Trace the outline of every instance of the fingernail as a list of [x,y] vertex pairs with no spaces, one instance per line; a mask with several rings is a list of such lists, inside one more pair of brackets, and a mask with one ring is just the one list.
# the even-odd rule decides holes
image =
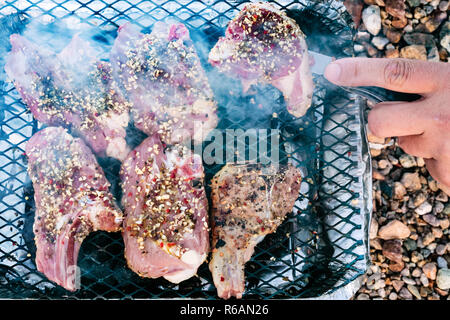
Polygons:
[[325,78],[332,82],[338,81],[341,73],[341,67],[338,63],[332,62],[334,63],[330,63],[326,68],[324,74]]

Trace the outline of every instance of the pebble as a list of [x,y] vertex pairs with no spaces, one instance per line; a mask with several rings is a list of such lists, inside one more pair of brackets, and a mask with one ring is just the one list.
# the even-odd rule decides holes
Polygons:
[[440,11],[444,12],[448,10],[449,8],[449,1],[440,1],[438,6]]
[[430,33],[431,33],[438,29],[442,22],[447,18],[447,14],[446,12],[436,11],[430,16],[430,18],[424,25],[426,31]]
[[426,222],[430,225],[434,227],[439,227],[440,225],[440,221],[435,215],[431,214],[426,214],[422,217],[425,222]]
[[401,182],[406,189],[412,191],[416,191],[421,189],[421,183],[419,175],[417,172],[413,172],[415,173],[404,173],[401,179]]
[[401,200],[403,199],[406,194],[406,189],[403,184],[399,182],[395,182],[394,185],[394,199]]
[[421,284],[426,287],[430,286],[429,285],[429,281],[425,274],[422,273],[420,276],[420,280],[419,278]]
[[370,226],[369,235],[369,239],[371,239],[371,240],[376,238],[378,233],[378,224],[377,220],[373,217],[372,217]]
[[405,168],[409,168],[417,166],[417,163],[415,157],[408,154],[404,154],[400,156],[399,161],[401,165]]
[[407,238],[410,234],[411,233],[408,227],[402,222],[398,220],[393,220],[386,225],[380,228],[378,232],[378,236],[382,239],[386,240],[395,239],[403,239]]
[[364,52],[365,49],[363,45],[359,44],[355,44],[354,47],[354,49],[355,53],[359,53]]
[[381,23],[380,8],[375,5],[371,5],[369,6],[363,10],[362,14],[362,18],[365,28],[366,26],[367,31],[373,35],[376,35],[380,32],[381,28]]
[[389,39],[384,37],[376,36],[377,37],[373,37],[371,43],[379,50],[383,50],[388,43],[389,43]]
[[[442,229],[434,227],[432,229],[432,233],[434,237],[438,239],[443,237],[443,233]],[[435,243],[431,243],[433,244],[429,244],[432,245],[437,246],[437,244]],[[434,242],[434,239],[433,240]]]
[[440,193],[436,196],[436,200],[442,202],[447,202],[448,200],[448,195],[443,192],[438,192]]
[[437,48],[438,47],[432,47],[428,52],[427,59],[428,61],[432,61],[439,62],[440,60],[439,52]]
[[410,272],[408,268],[406,268],[402,270],[400,274],[402,276],[410,277],[408,276],[410,276]]
[[408,238],[407,240],[406,238],[403,244],[407,251],[413,251],[417,249],[417,246],[416,241],[413,240]]
[[425,46],[421,45],[411,45],[403,47],[400,51],[400,56],[403,58],[410,59],[423,60],[427,61],[427,52]]
[[430,263],[426,263],[422,268],[422,270],[424,274],[427,278],[431,280],[435,280],[436,278],[437,271],[437,267],[435,263],[431,262]]
[[[396,19],[392,21],[391,25],[395,28],[401,29],[406,27],[408,23],[408,19],[405,17],[397,19]],[[406,29],[405,32],[407,32]]]
[[424,258],[422,254],[416,251],[413,251],[411,255],[411,262],[416,263],[420,261]]
[[447,290],[450,289],[450,269],[440,269],[438,272],[436,279],[436,283],[439,288],[443,290]]
[[450,54],[450,21],[448,21],[444,23],[444,24],[441,28],[441,30],[439,34],[440,39],[440,43],[443,48],[445,48]]
[[427,196],[422,192],[420,192],[414,197],[413,202],[413,208],[416,208],[423,204],[427,199]]
[[419,291],[418,291],[417,287],[413,286],[415,285],[408,284],[407,287],[408,289],[411,293],[413,295],[419,300],[423,299],[422,298],[420,295]]
[[343,3],[347,10],[351,15],[356,26],[357,27],[359,26],[361,19],[361,13],[363,8],[363,4],[362,1],[358,0],[344,0],[344,2]]
[[395,44],[399,42],[400,42],[403,33],[402,32],[391,28],[386,31],[386,36],[390,42]]
[[444,218],[440,220],[440,227],[444,230],[450,227],[450,220],[448,218]]
[[437,257],[437,264],[439,269],[444,269],[448,268],[448,264],[445,258],[441,257]]
[[415,212],[419,215],[424,215],[431,212],[433,208],[431,204],[427,201],[425,201],[419,206],[415,209]]
[[428,232],[430,233],[427,233],[424,237],[422,241],[423,241],[423,245],[426,246],[430,244],[435,241],[436,237],[432,232]]
[[386,12],[390,14],[391,16],[399,18],[403,18],[405,15],[406,11],[405,0],[386,0],[385,2],[385,6]]
[[392,291],[389,295],[389,300],[397,300],[398,296],[397,293],[393,292]]
[[365,293],[363,293],[359,294],[356,298],[356,300],[368,300],[370,299],[369,295]]
[[419,268],[415,268],[412,272],[411,275],[415,278],[416,278],[420,277],[422,273],[420,269]]
[[[445,207],[443,203],[439,201],[435,201],[434,204],[433,210],[433,214],[437,214],[441,213],[444,209],[444,207]],[[437,197],[434,199],[438,200]]]
[[444,209],[443,212],[445,215],[450,215],[450,204],[447,204]]
[[405,277],[402,277],[402,280],[408,285],[414,285],[416,284],[415,280],[412,279],[408,277],[403,276]]
[[408,3],[410,7],[416,7],[420,5],[420,0],[407,0]]
[[400,280],[394,280],[392,281],[392,285],[397,293],[398,291],[399,293],[400,289],[404,286],[404,281]]
[[399,240],[388,240],[384,242],[382,252],[383,256],[384,256],[390,260],[398,264],[401,264],[403,260],[402,259],[402,251],[403,253],[402,246],[402,242]]
[[400,297],[404,299],[408,300],[412,299],[412,295],[408,289],[404,287],[400,290],[399,295]]
[[435,250],[436,254],[440,255],[440,256],[445,254],[447,250],[447,245],[440,244],[438,245],[437,246]]

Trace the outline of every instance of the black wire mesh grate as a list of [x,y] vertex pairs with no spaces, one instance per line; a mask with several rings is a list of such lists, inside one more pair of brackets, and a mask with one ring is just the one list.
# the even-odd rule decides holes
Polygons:
[[[320,77],[315,78],[316,88],[312,106],[305,117],[297,120],[288,114],[278,91],[268,86],[260,87],[250,95],[233,97],[225,93],[231,80],[219,77],[211,83],[218,100],[221,119],[218,129],[239,128],[272,128],[280,130],[282,162],[291,162],[300,168],[304,175],[301,193],[293,212],[274,234],[268,236],[257,247],[252,259],[246,266],[246,291],[243,297],[256,299],[317,297],[335,292],[364,273],[368,257],[366,238],[368,213],[364,206],[365,172],[364,130],[362,124],[362,102],[347,93],[331,87]],[[150,298],[217,298],[211,275],[205,263],[200,267],[197,276],[176,285],[162,279],[143,279],[127,268],[123,253],[122,235],[99,232],[91,234],[84,242],[80,252],[78,264],[81,269],[81,288],[73,294],[49,282],[35,267],[32,227],[34,216],[33,189],[27,176],[24,149],[26,142],[41,126],[33,118],[21,101],[17,92],[7,80],[2,67],[0,78],[0,266],[0,296],[20,298]],[[207,65],[206,58],[210,48],[223,33],[228,22],[245,3],[241,1],[190,1],[186,0],[152,1],[100,1],[31,0],[27,1],[7,1],[0,6],[2,57],[9,49],[7,45],[9,33],[21,32],[30,19],[55,29],[59,21],[64,20],[70,25],[87,24],[101,33],[113,37],[118,26],[129,20],[148,31],[157,20],[178,19],[189,28],[197,50],[208,74],[215,73]],[[307,36],[309,49],[336,56],[351,56],[353,31],[350,17],[346,14],[342,5],[333,1],[298,1],[282,0],[273,3],[296,19]],[[249,102],[253,99],[269,103],[271,110],[263,121],[256,120]],[[113,192],[121,195],[115,179],[119,166],[108,159],[98,159],[113,184]],[[207,179],[220,169],[220,165],[205,166]],[[329,43],[330,36],[337,40]]]

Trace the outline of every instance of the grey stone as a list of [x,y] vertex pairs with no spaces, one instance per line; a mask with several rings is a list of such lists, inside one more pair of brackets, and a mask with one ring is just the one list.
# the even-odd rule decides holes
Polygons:
[[408,154],[404,154],[400,156],[399,161],[401,165],[405,168],[409,168],[417,166],[417,163],[415,157]]
[[416,241],[413,240],[408,238],[409,239],[404,240],[403,246],[404,245],[407,251],[413,251],[417,249],[417,246]]
[[373,35],[377,35],[380,32],[381,28],[381,22],[380,9],[378,6],[374,5],[370,5],[363,10],[362,14],[362,18],[365,28],[366,26],[367,31]]
[[434,227],[439,227],[440,225],[440,221],[435,215],[431,214],[426,214],[422,217],[425,222],[426,222],[430,225]]
[[446,245],[440,244],[438,245],[437,246],[435,250],[436,254],[440,255],[444,255],[446,253],[447,247]]
[[420,0],[407,0],[408,3],[410,7],[416,7],[420,5]]
[[441,28],[440,35],[439,33],[440,39],[440,43],[443,48],[445,48],[450,54],[450,22],[448,21],[446,22],[445,22]]
[[356,300],[369,300],[370,298],[368,294],[363,293],[359,294],[356,298]]
[[436,43],[434,36],[430,34],[415,32],[411,32],[413,33],[408,33],[403,36],[403,38],[407,44],[412,45],[422,45],[428,48],[435,47]]
[[412,295],[408,289],[404,287],[400,290],[399,295],[400,297],[404,299],[408,300],[412,299],[413,296]]
[[437,260],[438,268],[442,269],[446,269],[448,268],[448,264],[445,258],[439,256],[438,258],[437,256]]
[[438,272],[436,279],[436,283],[439,289],[446,290],[450,289],[450,270],[448,269],[440,269]]
[[411,293],[413,295],[417,298],[416,299],[420,300],[422,299],[418,290],[414,285],[408,284],[407,287],[408,289]]
[[431,212],[433,208],[431,204],[427,201],[426,201],[420,205],[420,206],[415,209],[415,212],[419,215],[424,215]]
[[427,278],[431,280],[435,280],[436,278],[437,268],[435,263],[431,262],[430,263],[426,263],[422,268],[423,273]]
[[384,37],[376,36],[377,37],[373,37],[371,43],[379,50],[383,50],[388,43],[389,43],[389,39],[388,39]]

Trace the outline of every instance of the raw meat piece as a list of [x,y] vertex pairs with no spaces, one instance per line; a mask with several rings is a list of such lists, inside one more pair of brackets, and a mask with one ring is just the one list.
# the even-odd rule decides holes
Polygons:
[[16,34],[10,37],[12,49],[7,58],[5,70],[23,99],[30,109],[36,119],[45,124],[53,126],[61,126],[72,129],[75,134],[81,136],[98,156],[109,156],[123,160],[129,151],[125,141],[126,129],[129,119],[129,103],[122,97],[111,76],[111,69],[108,63],[99,60],[95,51],[88,42],[76,35],[67,46],[58,55]]
[[310,70],[310,64],[305,36],[295,21],[269,3],[248,3],[228,25],[225,36],[220,38],[216,45],[211,50],[209,56],[210,63],[221,71],[233,77],[241,79],[244,91],[248,90],[252,84],[261,83],[268,83],[279,89],[284,95],[289,113],[297,117],[303,116],[311,104],[314,87]]
[[252,256],[256,245],[268,234],[273,233],[292,209],[299,195],[301,179],[300,171],[292,165],[282,166],[279,170],[274,166],[263,166],[259,164],[227,164],[212,178],[212,218],[211,222],[212,230],[212,258],[209,265],[217,291],[219,297],[227,299],[233,296],[241,298],[244,291],[245,282],[244,265]]
[[35,134],[28,142],[26,148],[26,154],[28,158],[28,172],[33,183],[36,212],[33,228],[36,246],[36,262],[38,270],[43,273],[51,280],[70,291],[76,291],[75,273],[80,246],[87,235],[96,230],[113,231],[119,231],[123,218],[122,213],[115,204],[115,200],[109,192],[110,184],[107,180],[93,153],[81,139],[74,138],[64,129],[60,127],[48,127]]
[[191,277],[196,273],[198,268],[205,260],[209,249],[208,212],[208,204],[203,185],[204,176],[202,162],[200,156],[191,153],[187,148],[180,146],[165,150],[156,134],[147,138],[136,149],[132,151],[122,165],[121,174],[123,192],[122,201],[126,216],[123,228],[123,235],[125,246],[125,256],[130,268],[143,277],[155,278],[162,277],[174,283],[178,283]]
[[151,34],[143,34],[133,25],[128,23],[120,27],[112,50],[110,59],[116,78],[120,80],[130,100],[133,104],[132,113],[136,127],[149,135],[159,133],[162,141],[168,144],[180,143],[192,139],[195,144],[201,143],[208,133],[216,127],[218,121],[216,113],[217,107],[205,73],[203,69],[186,27],[181,23],[169,24],[159,22],[154,25]]

